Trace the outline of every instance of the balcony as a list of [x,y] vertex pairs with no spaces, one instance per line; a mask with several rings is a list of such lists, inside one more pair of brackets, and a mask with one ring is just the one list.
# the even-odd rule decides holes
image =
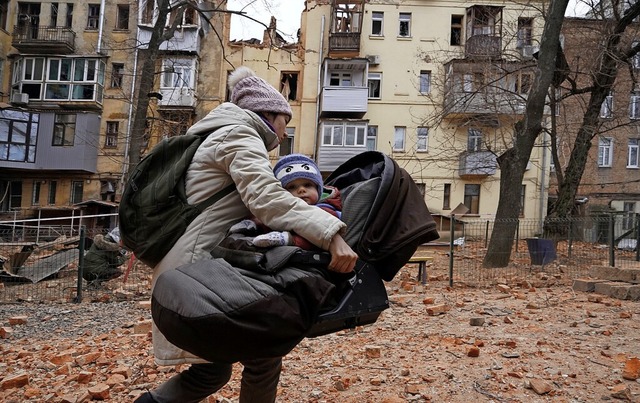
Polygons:
[[329,87],[323,87],[321,98],[321,116],[329,116],[327,115],[341,116],[362,117],[367,111],[368,91],[368,87]]
[[[186,26],[174,32],[174,36],[170,39],[162,42],[159,49],[162,51],[170,51],[191,52],[199,54],[201,49],[201,42],[200,27],[193,25],[195,26]],[[147,49],[150,41],[153,27],[145,25],[140,25],[138,32],[138,41],[141,49]]]
[[343,52],[346,53],[352,53],[356,54],[360,52],[360,33],[347,33],[338,32],[334,33],[330,33],[329,42],[329,50],[330,54]]
[[497,163],[495,155],[488,151],[473,151],[471,152],[465,152],[460,154],[459,159],[459,176],[462,178],[477,178],[489,176],[495,174],[497,169]]
[[161,107],[182,107],[195,108],[197,97],[194,90],[190,88],[161,88],[160,91],[162,98],[158,100],[158,106]]
[[500,59],[502,55],[501,48],[502,50],[501,40],[501,36],[485,35],[474,35],[467,39],[465,46],[465,56],[468,58],[484,58],[494,60]]
[[75,41],[76,33],[67,27],[27,26],[15,26],[12,36],[12,46],[22,53],[55,54],[70,54],[75,52]]

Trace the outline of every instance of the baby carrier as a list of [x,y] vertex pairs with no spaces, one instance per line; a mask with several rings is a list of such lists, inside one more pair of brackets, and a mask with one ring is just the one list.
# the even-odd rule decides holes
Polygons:
[[152,316],[159,329],[169,341],[181,348],[207,360],[233,362],[246,359],[284,356],[305,337],[315,337],[358,326],[374,323],[389,304],[383,280],[390,281],[420,245],[438,238],[435,223],[424,202],[424,198],[408,173],[392,159],[381,153],[372,151],[357,155],[338,167],[324,182],[341,190],[343,208],[341,217],[347,224],[346,241],[360,257],[353,274],[343,275],[331,272],[326,267],[331,258],[327,253],[305,251],[289,246],[278,247],[265,251],[239,251],[232,248],[234,240],[227,240],[212,252],[213,259],[193,263],[166,272],[158,277],[152,297]]

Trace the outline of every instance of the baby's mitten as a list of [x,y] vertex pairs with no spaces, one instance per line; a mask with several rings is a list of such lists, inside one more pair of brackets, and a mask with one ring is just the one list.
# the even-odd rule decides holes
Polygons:
[[255,246],[265,248],[280,246],[291,245],[293,244],[293,239],[290,233],[285,231],[284,232],[274,231],[266,234],[260,235],[255,237],[252,242]]
[[256,231],[257,230],[257,226],[255,222],[249,219],[245,219],[234,225],[229,229],[229,233],[238,233],[246,235]]

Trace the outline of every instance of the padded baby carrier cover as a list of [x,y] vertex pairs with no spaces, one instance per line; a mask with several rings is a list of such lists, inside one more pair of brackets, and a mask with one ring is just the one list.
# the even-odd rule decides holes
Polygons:
[[165,272],[158,277],[152,296],[152,317],[158,328],[171,343],[206,360],[233,363],[241,360],[284,356],[303,339],[317,318],[320,310],[335,288],[319,271],[309,268],[283,267],[272,273],[238,268],[219,258],[199,261]]
[[435,222],[428,209],[423,196],[408,172],[402,168],[391,158],[377,151],[369,151],[357,155],[339,166],[324,182],[328,185],[334,186],[341,190],[343,209],[343,219],[347,224],[347,232],[345,239],[361,259],[375,266],[382,279],[390,281],[408,261],[420,245],[439,238]]

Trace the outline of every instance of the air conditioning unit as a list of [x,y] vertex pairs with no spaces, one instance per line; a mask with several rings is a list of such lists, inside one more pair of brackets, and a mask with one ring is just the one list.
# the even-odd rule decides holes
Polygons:
[[529,45],[524,45],[521,49],[521,54],[524,59],[529,59],[533,58],[534,54],[535,53],[539,50],[537,46]]
[[379,55],[367,55],[366,57],[368,60],[369,64],[373,65],[377,65],[380,64],[380,59],[381,59]]
[[20,105],[24,105],[28,104],[29,100],[29,95],[26,93],[13,93],[11,100],[12,105],[13,104]]

